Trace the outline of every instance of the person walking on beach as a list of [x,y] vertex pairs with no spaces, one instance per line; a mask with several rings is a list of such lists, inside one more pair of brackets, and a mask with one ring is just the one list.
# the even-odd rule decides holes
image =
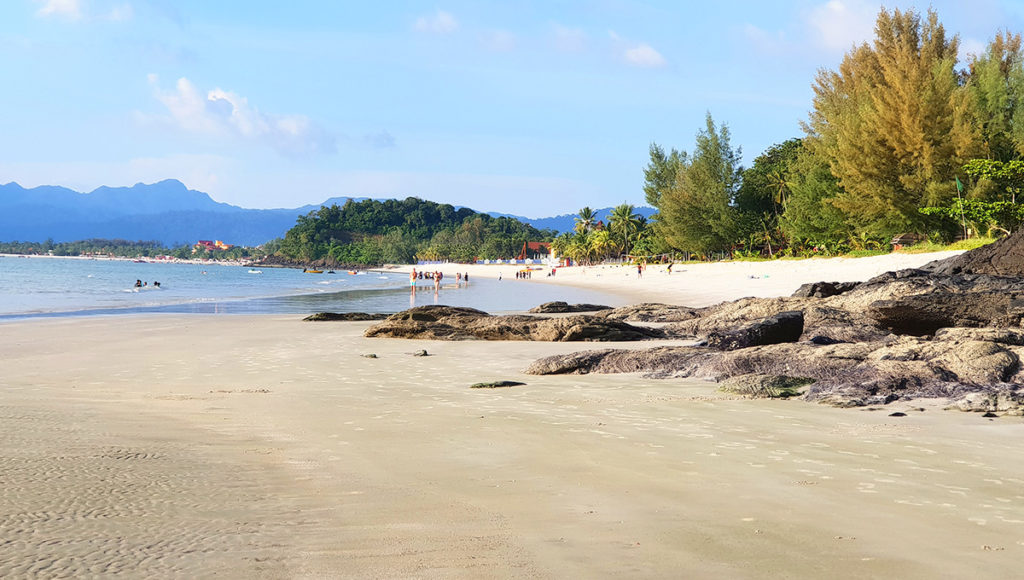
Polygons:
[[637,266],[637,275],[638,279],[643,277],[642,276],[642,271],[643,269],[642,264],[638,263]]

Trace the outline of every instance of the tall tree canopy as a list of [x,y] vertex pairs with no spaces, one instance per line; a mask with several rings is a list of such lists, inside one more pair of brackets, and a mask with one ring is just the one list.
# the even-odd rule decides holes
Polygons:
[[690,157],[679,156],[687,161],[679,167],[674,184],[660,196],[658,221],[659,231],[669,245],[677,249],[703,254],[727,249],[735,242],[738,222],[736,209],[732,204],[739,186],[741,171],[739,150],[733,150],[730,144],[730,134],[727,126],[716,127],[710,113],[707,113],[705,128],[697,134],[694,152]]
[[661,195],[675,184],[677,174],[687,165],[687,155],[685,151],[678,151],[673,148],[667,155],[662,147],[656,143],[652,143],[649,148],[650,162],[644,169],[645,184],[643,188],[647,203],[655,207],[659,206]]
[[970,61],[968,87],[978,115],[978,125],[990,156],[994,161],[1005,162],[1022,158],[1024,154],[1024,54],[1020,35],[1008,31],[997,33],[983,54],[973,56]]
[[925,19],[911,10],[881,11],[877,19],[874,44],[856,47],[844,57],[838,71],[820,70],[814,85],[814,108],[805,127],[809,146],[829,162],[842,190],[834,202],[858,230],[875,235],[887,235],[902,230],[923,230],[923,222],[917,208],[947,202],[955,195],[954,173],[968,159],[985,151],[968,92],[962,89],[955,68],[959,39],[947,36],[934,11],[929,10]]

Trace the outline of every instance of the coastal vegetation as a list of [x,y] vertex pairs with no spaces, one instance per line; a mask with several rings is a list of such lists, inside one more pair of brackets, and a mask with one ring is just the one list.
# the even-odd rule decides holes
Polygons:
[[958,61],[959,38],[948,35],[935,12],[881,11],[877,17],[875,41],[851,48],[836,70],[821,70],[813,82],[813,107],[803,125],[804,136],[783,141],[756,157],[749,168],[739,167],[740,151],[731,147],[729,128],[707,116],[705,125],[697,134],[693,153],[652,144],[644,182],[645,199],[657,208],[654,231],[668,249],[708,256],[718,253],[737,255],[806,255],[882,249],[898,234],[918,234],[934,242],[949,243],[958,238],[1004,235],[1017,229],[1024,219],[1024,212],[1017,198],[1024,184],[1024,55],[1019,34],[998,31],[983,53],[969,56],[965,66]]

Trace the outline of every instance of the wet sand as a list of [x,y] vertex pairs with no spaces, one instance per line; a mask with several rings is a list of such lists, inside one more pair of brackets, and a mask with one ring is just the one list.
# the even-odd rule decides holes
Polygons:
[[[361,338],[367,323],[305,323],[291,316],[169,316],[76,317],[0,324],[0,483],[0,573],[1,577],[584,578],[599,577],[716,578],[1013,577],[1024,554],[1024,422],[1019,418],[985,419],[976,414],[942,411],[936,402],[891,405],[879,410],[839,410],[796,401],[747,401],[718,395],[712,383],[652,380],[632,375],[532,377],[520,373],[534,358],[588,347],[576,344],[403,341]],[[474,382],[519,379],[524,387],[469,389]]]

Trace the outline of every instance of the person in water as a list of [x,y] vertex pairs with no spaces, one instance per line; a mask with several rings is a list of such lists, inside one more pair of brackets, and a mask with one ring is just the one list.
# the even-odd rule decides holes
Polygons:
[[139,288],[143,285],[141,280],[139,279],[138,278],[134,286],[137,288]]

